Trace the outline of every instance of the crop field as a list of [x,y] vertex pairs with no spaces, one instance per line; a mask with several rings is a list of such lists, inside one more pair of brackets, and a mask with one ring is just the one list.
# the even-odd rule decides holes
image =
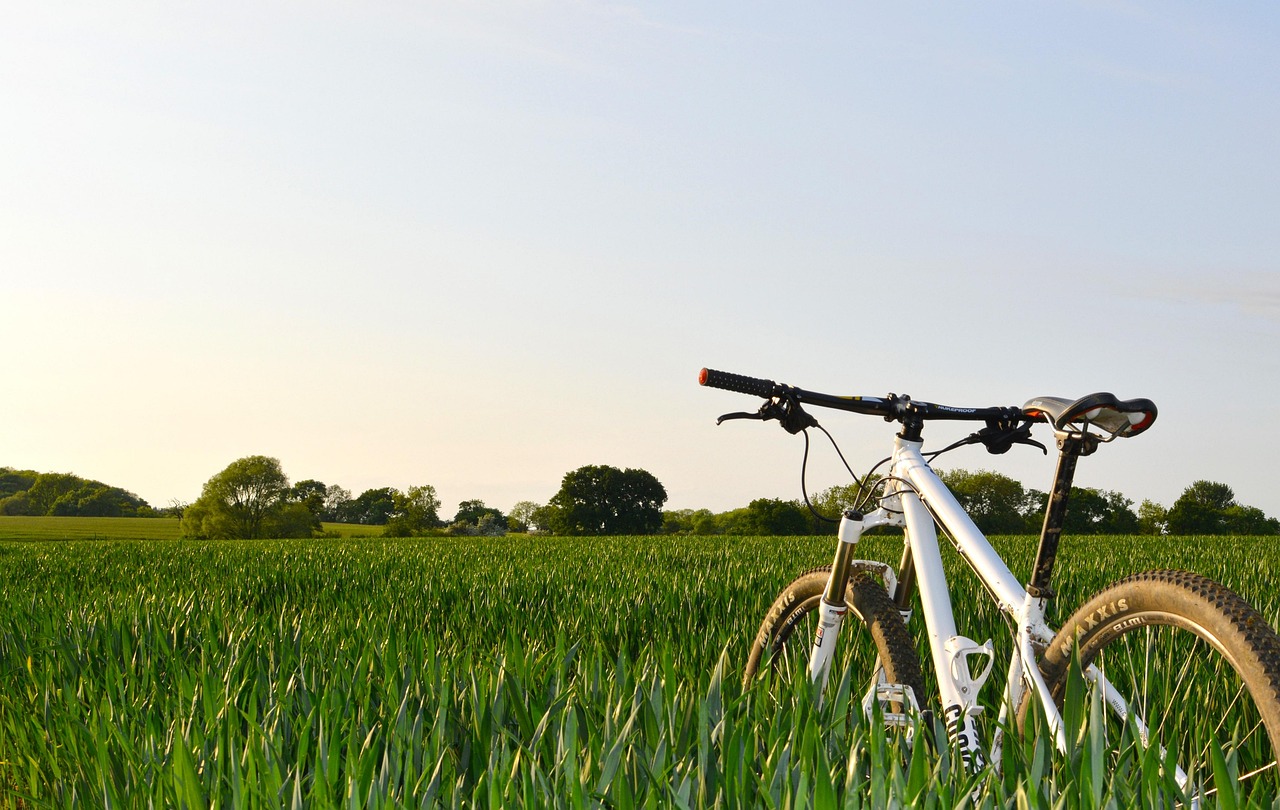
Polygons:
[[[1069,760],[1049,755],[1043,732],[1013,741],[1000,774],[956,775],[943,746],[905,745],[865,722],[855,707],[860,686],[843,682],[833,699],[817,706],[806,688],[741,688],[746,648],[776,592],[801,570],[828,562],[831,538],[557,538],[513,536],[502,538],[347,539],[203,543],[174,540],[0,540],[0,807],[607,807],[881,807],[894,797],[909,806],[1125,807],[1154,800],[1142,770],[1103,770],[1085,736]],[[1247,596],[1274,625],[1280,612],[1280,553],[1272,539],[1103,537],[1064,540],[1056,576],[1060,618],[1103,585],[1128,573],[1160,566],[1200,571]],[[1005,625],[954,554],[948,556],[962,633],[1007,648]],[[1026,576],[1034,551],[1033,538],[997,538],[1015,573]],[[900,537],[864,537],[859,555],[897,562]],[[997,705],[1002,677],[990,679],[984,702]],[[1225,807],[1235,799],[1226,791],[1214,798]]]
[[[118,540],[127,539],[150,540],[177,540],[181,534],[179,521],[175,518],[108,518],[29,516],[0,516],[0,540]],[[326,533],[347,537],[376,536],[382,532],[381,526],[334,523],[325,523],[321,525]]]
[[177,539],[180,535],[179,520],[172,518],[111,518],[0,516],[0,540],[101,540],[112,539],[167,540]]

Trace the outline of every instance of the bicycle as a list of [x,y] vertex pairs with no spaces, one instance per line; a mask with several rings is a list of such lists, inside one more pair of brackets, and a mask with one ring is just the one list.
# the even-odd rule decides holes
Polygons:
[[[751,646],[743,681],[745,690],[768,669],[772,677],[807,677],[821,696],[829,678],[842,625],[851,624],[866,657],[852,677],[867,679],[860,708],[890,727],[910,727],[932,712],[924,690],[924,672],[908,627],[917,594],[948,742],[970,774],[1001,763],[1005,728],[1021,728],[1037,704],[1060,753],[1069,750],[1063,718],[1067,700],[1082,700],[1083,690],[1071,686],[1072,675],[1099,692],[1108,717],[1105,738],[1121,758],[1125,751],[1159,755],[1159,768],[1191,807],[1216,792],[1203,779],[1218,758],[1234,761],[1242,788],[1253,795],[1280,796],[1280,639],[1265,619],[1239,596],[1208,578],[1185,571],[1148,571],[1119,580],[1085,601],[1056,632],[1045,621],[1064,518],[1078,459],[1116,439],[1137,436],[1151,427],[1158,413],[1153,402],[1098,393],[1074,400],[1040,396],[1019,407],[951,407],[891,394],[883,398],[823,394],[752,377],[702,369],[700,385],[764,398],[759,411],[724,414],[716,424],[732,419],[777,420],[791,434],[804,432],[820,425],[802,406],[808,405],[878,417],[900,425],[884,477],[859,481],[864,498],[841,514],[832,564],[800,574],[772,603]],[[1051,425],[1060,452],[1029,583],[1022,585],[930,465],[931,458],[960,446],[980,444],[999,454],[1020,443],[1048,449],[1030,437],[1033,425]],[[978,697],[996,662],[993,642],[978,643],[958,632],[937,534],[939,526],[1009,622],[1012,644],[998,720],[987,747],[975,721],[984,708]],[[880,526],[900,527],[905,535],[899,565],[853,558],[863,533]],[[922,431],[933,420],[981,422],[982,428],[941,451],[924,454]],[[1203,707],[1192,722],[1178,706]]]

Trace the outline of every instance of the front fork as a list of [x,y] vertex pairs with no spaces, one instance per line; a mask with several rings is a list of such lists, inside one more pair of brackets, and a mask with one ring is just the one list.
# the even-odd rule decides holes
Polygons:
[[[991,671],[994,653],[991,641],[981,645],[955,633],[939,559],[936,571],[926,566],[925,578],[935,589],[939,578],[943,589],[941,598],[948,604],[935,606],[940,610],[936,615],[946,617],[947,632],[937,638],[938,648],[934,652],[944,700],[944,715],[949,735],[969,772],[980,771],[985,765],[985,755],[978,738],[975,717],[981,710],[976,698]],[[819,623],[814,636],[809,661],[809,674],[821,700],[829,677],[839,631],[849,608],[843,597],[855,562],[853,554],[858,541],[867,528],[897,521],[880,511],[869,518],[849,509],[840,521],[839,538],[830,576],[818,608]],[[986,660],[975,675],[971,672],[968,661],[975,655]],[[877,672],[872,699],[879,698],[883,680]],[[909,533],[913,522],[918,518],[908,506],[906,516]],[[933,606],[926,597],[926,612]],[[917,500],[911,505],[924,511]],[[915,700],[908,698],[903,704],[915,704]]]
[[[900,525],[900,518],[895,514],[881,510],[865,516],[855,510],[847,510],[842,517],[838,533],[838,543],[829,578],[818,608],[818,624],[812,644],[809,660],[810,680],[817,689],[820,702],[828,680],[840,629],[850,607],[843,598],[854,570],[874,572],[884,581],[886,589],[891,593],[901,594],[902,587],[891,566],[880,562],[854,559],[853,554],[860,537],[868,529],[885,525]],[[911,695],[902,701],[901,685],[883,683],[882,672],[877,672],[875,689],[886,690],[886,694],[897,695],[891,699],[907,705],[915,705],[916,695]]]
[[839,526],[837,547],[831,573],[818,610],[819,622],[812,645],[809,661],[809,672],[811,681],[817,689],[819,696],[823,693],[828,679],[840,628],[848,609],[844,596],[849,580],[854,549],[866,527],[865,517],[859,512],[851,509],[844,513]]

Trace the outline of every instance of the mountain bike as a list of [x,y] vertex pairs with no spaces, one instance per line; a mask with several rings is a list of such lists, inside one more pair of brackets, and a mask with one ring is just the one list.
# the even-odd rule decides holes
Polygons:
[[[1238,595],[1206,577],[1185,571],[1153,570],[1121,579],[1088,599],[1055,632],[1044,619],[1054,593],[1051,583],[1077,462],[1115,439],[1139,436],[1154,424],[1158,408],[1150,401],[1096,393],[1075,400],[1040,396],[1019,407],[953,407],[890,394],[885,397],[835,396],[741,375],[702,369],[700,385],[764,398],[758,411],[724,414],[716,424],[733,419],[777,420],[790,434],[804,433],[808,457],[808,428],[823,430],[804,405],[879,417],[899,426],[890,456],[858,482],[863,497],[840,515],[832,564],[802,573],[771,604],[752,643],[744,674],[744,689],[767,672],[770,679],[808,679],[821,695],[829,680],[841,630],[862,656],[844,654],[866,715],[890,726],[910,726],[940,710],[949,744],[969,773],[1000,765],[1005,729],[1022,729],[1037,706],[1060,752],[1069,750],[1064,718],[1088,699],[1103,705],[1104,737],[1116,761],[1153,761],[1178,801],[1194,807],[1213,794],[1212,769],[1230,762],[1242,788],[1252,796],[1280,796],[1280,639],[1267,621]],[[968,444],[1000,454],[1019,443],[1047,449],[1032,437],[1032,427],[1049,425],[1059,452],[1030,579],[1023,586],[930,464],[938,454]],[[939,544],[939,527],[1010,625],[1011,647],[997,723],[987,744],[979,732],[980,694],[997,658],[992,640],[979,643],[959,633]],[[854,558],[861,536],[870,529],[888,526],[904,531],[903,555],[898,565]],[[980,429],[940,451],[925,454],[922,435],[926,423],[942,420],[982,423]],[[908,625],[917,598],[936,686],[936,703],[926,695],[924,671]]]

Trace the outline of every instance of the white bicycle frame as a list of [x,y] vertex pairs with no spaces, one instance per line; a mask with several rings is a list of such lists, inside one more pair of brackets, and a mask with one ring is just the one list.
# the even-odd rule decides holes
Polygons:
[[[882,525],[903,526],[910,550],[948,734],[971,773],[981,769],[987,761],[974,719],[984,709],[977,697],[995,662],[992,641],[981,644],[958,634],[935,526],[941,524],[957,549],[1013,624],[1014,643],[1000,714],[991,749],[992,761],[1000,762],[1002,729],[1029,689],[1039,700],[1060,752],[1067,751],[1063,720],[1036,663],[1036,645],[1044,646],[1053,640],[1054,632],[1044,621],[1045,599],[1030,595],[921,455],[921,442],[896,438],[887,494],[879,509],[860,520],[842,519],[838,542],[856,544],[865,530]],[[819,626],[810,654],[809,673],[820,694],[827,681],[846,607],[830,605],[821,600]],[[1084,675],[1099,688],[1108,707],[1123,721],[1131,715],[1129,704],[1099,670],[1091,665]],[[910,688],[886,683],[880,667],[863,701],[868,710],[874,701],[898,700],[908,705],[914,702],[902,694]],[[1148,730],[1140,717],[1133,719],[1145,743]],[[887,568],[884,564],[858,560],[852,566]],[[974,656],[986,659],[975,674],[969,663]],[[1185,786],[1186,775],[1180,767],[1175,778]]]

